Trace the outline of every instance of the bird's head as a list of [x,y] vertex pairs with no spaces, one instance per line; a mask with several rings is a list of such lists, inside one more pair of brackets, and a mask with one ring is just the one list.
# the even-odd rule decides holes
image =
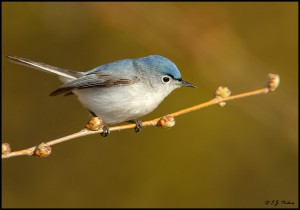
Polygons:
[[170,90],[170,92],[175,89],[183,86],[196,88],[196,86],[190,83],[185,81],[181,78],[181,74],[176,65],[170,60],[164,57],[157,55],[152,55],[138,59],[137,60],[138,64],[142,66],[143,72],[145,72],[146,73],[148,78],[150,77],[152,79],[148,80],[154,85],[160,87],[165,88]]

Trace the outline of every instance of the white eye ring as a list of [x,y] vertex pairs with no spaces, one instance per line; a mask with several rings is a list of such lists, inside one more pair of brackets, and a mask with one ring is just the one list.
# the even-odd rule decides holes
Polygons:
[[169,83],[171,80],[172,79],[168,76],[163,76],[162,79],[163,83]]

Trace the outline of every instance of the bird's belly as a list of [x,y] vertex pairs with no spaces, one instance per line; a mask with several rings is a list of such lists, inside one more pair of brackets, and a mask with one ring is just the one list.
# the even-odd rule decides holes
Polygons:
[[136,119],[149,113],[155,109],[163,99],[165,97],[161,97],[155,92],[150,90],[146,91],[140,89],[139,85],[133,85],[129,86],[123,86],[108,88],[92,88],[82,89],[74,91],[83,105],[89,110],[93,112],[98,116],[101,117],[104,122],[108,124],[113,124],[121,122],[130,121],[128,120]]

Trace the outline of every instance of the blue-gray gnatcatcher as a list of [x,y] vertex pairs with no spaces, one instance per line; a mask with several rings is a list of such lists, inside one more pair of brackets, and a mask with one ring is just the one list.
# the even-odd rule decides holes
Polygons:
[[[58,75],[60,79],[65,84],[49,94],[53,96],[61,94],[68,95],[73,94],[77,95],[79,100],[90,112],[94,116],[98,116],[107,124],[113,124],[127,121],[136,123],[136,133],[142,128],[141,122],[136,119],[153,111],[163,100],[167,96],[175,89],[182,86],[193,87],[197,86],[182,80],[180,72],[174,63],[168,59],[157,55],[151,55],[151,56],[134,59],[126,59],[99,66],[87,72],[78,72],[51,66],[46,64],[15,56],[8,56],[10,61],[40,70]],[[106,125],[102,136],[108,135],[109,130]]]

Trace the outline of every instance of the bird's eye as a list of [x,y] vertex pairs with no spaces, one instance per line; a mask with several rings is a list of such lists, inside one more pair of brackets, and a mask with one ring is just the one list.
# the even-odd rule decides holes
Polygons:
[[170,81],[170,77],[166,76],[164,76],[163,75],[162,80],[164,83],[169,83]]

